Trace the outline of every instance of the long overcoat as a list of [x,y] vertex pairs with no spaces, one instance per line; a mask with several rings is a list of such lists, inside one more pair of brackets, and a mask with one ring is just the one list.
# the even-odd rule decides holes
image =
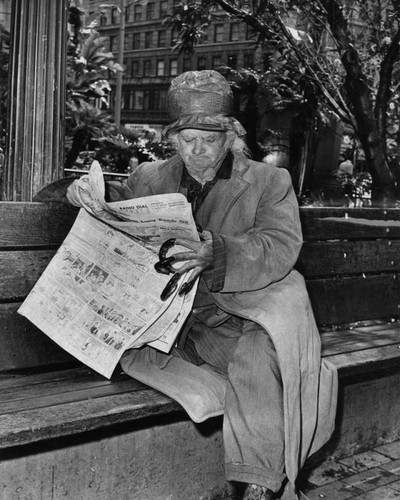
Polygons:
[[[208,294],[221,310],[258,322],[268,333],[276,347],[284,388],[285,470],[292,485],[306,458],[328,440],[334,428],[337,392],[337,378],[336,369],[320,357],[320,339],[303,278],[294,268],[302,242],[297,202],[288,171],[252,161],[242,156],[235,156],[231,178],[220,180],[206,198],[198,216],[203,227],[222,236],[227,249],[225,285],[220,292]],[[194,421],[201,421],[211,416],[223,414],[224,404],[225,379],[203,366],[197,367],[177,358],[158,353],[153,348],[127,351],[120,364],[127,373],[179,401]],[[124,187],[108,187],[111,200],[125,199],[179,191],[183,161],[177,156],[167,161],[141,164],[131,175]]]

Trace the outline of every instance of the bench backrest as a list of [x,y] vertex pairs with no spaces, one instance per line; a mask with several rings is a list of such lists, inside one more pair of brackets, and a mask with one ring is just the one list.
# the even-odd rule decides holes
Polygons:
[[400,209],[381,209],[363,208],[359,209],[301,208],[301,216],[304,239],[304,244],[296,267],[302,272],[305,277],[318,325],[341,324],[365,320],[398,318],[400,314]]
[[0,202],[0,331],[0,371],[21,369],[53,365],[72,361],[72,358],[45,335],[39,331],[27,320],[16,312],[20,304],[32,288],[70,229],[77,214],[76,210],[60,204],[48,204],[17,202]]
[[[320,325],[339,324],[361,320],[396,317],[400,317],[400,210],[301,208],[301,215],[305,242],[297,266],[306,278],[317,321]],[[21,302],[30,291],[70,229],[78,210],[59,204],[49,204],[18,202],[0,202],[0,274],[0,371],[18,370],[65,364],[74,360],[16,312]]]

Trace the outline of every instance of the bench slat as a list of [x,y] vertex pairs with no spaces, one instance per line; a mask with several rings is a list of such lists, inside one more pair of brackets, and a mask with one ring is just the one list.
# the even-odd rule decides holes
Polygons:
[[355,352],[382,346],[393,345],[400,345],[400,324],[396,323],[397,327],[367,332],[355,329],[351,330],[329,331],[321,333],[322,345],[322,353],[323,357],[328,357],[333,355],[346,353],[350,354]]
[[2,224],[0,235],[0,248],[5,247],[16,248],[20,247],[45,246],[55,247],[59,246],[68,233],[77,215],[78,211],[76,208],[57,203],[48,204],[40,203],[16,202],[0,202],[0,220]]
[[18,413],[26,410],[52,407],[62,405],[73,402],[84,402],[93,399],[131,392],[139,390],[152,390],[149,388],[132,379],[127,379],[123,381],[110,383],[102,383],[95,379],[93,380],[86,379],[76,383],[72,386],[64,384],[46,384],[33,386],[29,386],[13,395],[9,394],[1,397],[1,414],[14,413]]
[[29,293],[55,253],[55,250],[27,250],[23,251],[0,251],[0,274],[2,278],[0,281],[0,300],[8,300],[16,298],[23,298]]
[[179,404],[167,397],[153,390],[142,389],[136,391],[102,397],[94,399],[89,399],[83,402],[72,402],[60,405],[0,415],[0,448],[14,446],[89,431],[156,415],[179,411],[183,411]]
[[75,362],[76,360],[47,336],[34,326],[25,318],[17,313],[20,302],[7,304],[0,304],[0,371],[4,371],[17,369],[18,370],[43,366],[51,364]]
[[376,240],[374,241],[341,241],[307,242],[303,245],[296,268],[307,278],[318,276],[322,277],[331,275],[342,274],[355,274],[385,272],[392,272],[400,270],[400,240]]
[[392,366],[398,366],[400,361],[400,351],[399,344],[395,344],[393,345],[384,346],[348,353],[338,354],[331,356],[326,356],[326,359],[333,363],[338,369],[341,375],[345,376],[356,373],[359,374],[365,372],[369,372],[374,371]]
[[309,241],[319,240],[344,239],[386,238],[400,238],[400,209],[388,209],[384,211],[380,209],[370,209],[366,208],[358,209],[352,209],[340,208],[336,209],[328,208],[309,208],[301,207],[300,211],[304,240]]
[[400,273],[372,275],[363,276],[308,280],[307,286],[318,325],[331,324],[340,324],[369,319],[398,317],[400,313]]

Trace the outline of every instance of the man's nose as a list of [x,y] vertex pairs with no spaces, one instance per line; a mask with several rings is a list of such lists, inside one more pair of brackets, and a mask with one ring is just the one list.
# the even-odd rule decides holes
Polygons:
[[204,142],[202,138],[196,138],[193,150],[193,153],[197,155],[202,153],[203,151],[204,153]]

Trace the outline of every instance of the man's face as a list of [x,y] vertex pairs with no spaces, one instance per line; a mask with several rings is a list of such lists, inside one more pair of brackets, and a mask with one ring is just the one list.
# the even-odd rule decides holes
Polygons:
[[194,129],[185,129],[178,133],[178,137],[179,151],[185,164],[197,169],[209,168],[219,164],[219,161],[224,152],[224,146],[226,138],[225,132],[200,130]]

